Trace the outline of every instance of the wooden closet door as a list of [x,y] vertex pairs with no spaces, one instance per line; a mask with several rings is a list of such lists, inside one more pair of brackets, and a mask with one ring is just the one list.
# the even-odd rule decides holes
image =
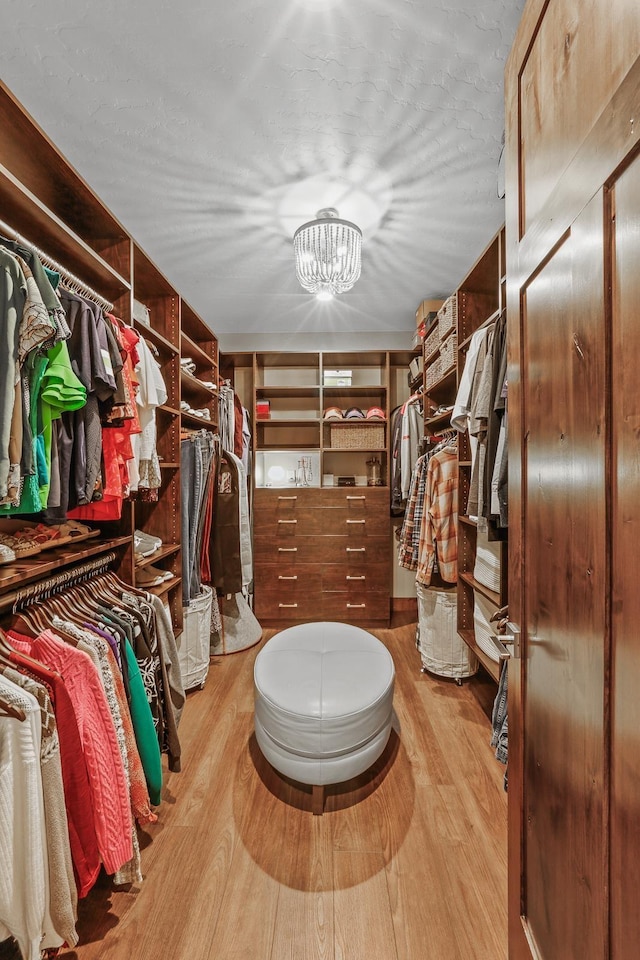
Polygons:
[[614,219],[614,252],[612,268],[613,307],[612,395],[613,451],[614,466],[612,517],[612,732],[611,821],[611,957],[618,960],[637,957],[640,953],[640,911],[637,906],[640,886],[640,450],[640,158],[636,158],[611,185],[611,212]]
[[509,665],[509,960],[634,960],[639,954],[640,914],[635,903],[640,876],[640,736],[640,670],[638,558],[640,541],[640,322],[640,190],[638,172],[640,81],[640,15],[631,1],[528,0],[506,70],[508,378],[509,430],[509,612],[520,639]]

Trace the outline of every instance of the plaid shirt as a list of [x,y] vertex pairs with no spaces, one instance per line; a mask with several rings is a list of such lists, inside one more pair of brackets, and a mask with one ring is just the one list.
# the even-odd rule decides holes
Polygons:
[[420,533],[419,551],[416,581],[429,586],[434,568],[437,553],[437,560],[442,578],[448,582],[457,582],[457,523],[458,501],[458,463],[457,452],[453,449],[445,447],[430,458],[427,472],[426,491],[426,508],[422,518]]
[[398,558],[399,565],[410,570],[416,570],[418,566],[420,531],[422,522],[429,456],[423,456],[418,459],[414,467],[404,520],[401,528]]

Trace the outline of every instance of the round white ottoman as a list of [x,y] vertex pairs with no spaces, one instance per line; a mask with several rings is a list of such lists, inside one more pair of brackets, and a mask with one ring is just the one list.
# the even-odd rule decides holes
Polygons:
[[277,634],[267,642],[256,658],[254,670],[256,739],[264,756],[278,772],[296,781],[314,786],[314,813],[321,812],[323,785],[343,782],[365,771],[382,753],[390,736],[395,670],[391,655],[383,644],[363,629],[342,623],[320,622],[294,626]]

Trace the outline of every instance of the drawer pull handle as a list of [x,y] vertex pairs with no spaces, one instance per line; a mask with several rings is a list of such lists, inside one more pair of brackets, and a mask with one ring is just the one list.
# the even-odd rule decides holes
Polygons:
[[348,524],[363,524],[367,523],[365,519],[347,519],[346,522]]
[[365,575],[361,575],[357,576],[347,575],[345,579],[348,581],[362,581],[366,580],[366,576]]
[[289,604],[283,603],[279,603],[279,608],[297,608],[298,604],[296,603]]
[[296,501],[297,499],[297,495],[279,495],[277,500],[291,500]]
[[366,608],[366,603],[355,604],[351,603],[346,603],[347,608]]
[[298,579],[297,575],[288,576],[280,575],[279,575],[278,579],[281,580],[291,580],[295,581]]
[[278,519],[277,523],[282,524],[297,524],[297,519]]
[[356,496],[354,495],[346,495],[346,500],[361,501],[359,500],[365,501],[367,496],[363,495]]
[[356,548],[350,547],[346,547],[346,552],[366,552],[366,548],[364,547]]
[[285,548],[279,547],[277,552],[297,552],[299,548],[295,547]]

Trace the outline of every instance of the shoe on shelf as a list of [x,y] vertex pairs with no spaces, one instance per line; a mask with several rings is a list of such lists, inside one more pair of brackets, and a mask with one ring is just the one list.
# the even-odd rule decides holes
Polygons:
[[15,562],[16,558],[16,554],[13,549],[12,549],[4,543],[0,543],[0,565]]
[[162,545],[162,540],[139,530],[135,530],[134,535],[134,545],[135,553],[143,557],[147,557],[152,555],[159,550]]
[[168,581],[174,579],[175,575],[171,571],[159,568],[151,564],[147,564],[144,569],[148,573],[154,575],[152,576],[160,577],[162,581]]
[[148,567],[139,568],[135,573],[135,582],[137,587],[146,588],[158,586],[165,582],[163,577],[156,572],[151,572]]

